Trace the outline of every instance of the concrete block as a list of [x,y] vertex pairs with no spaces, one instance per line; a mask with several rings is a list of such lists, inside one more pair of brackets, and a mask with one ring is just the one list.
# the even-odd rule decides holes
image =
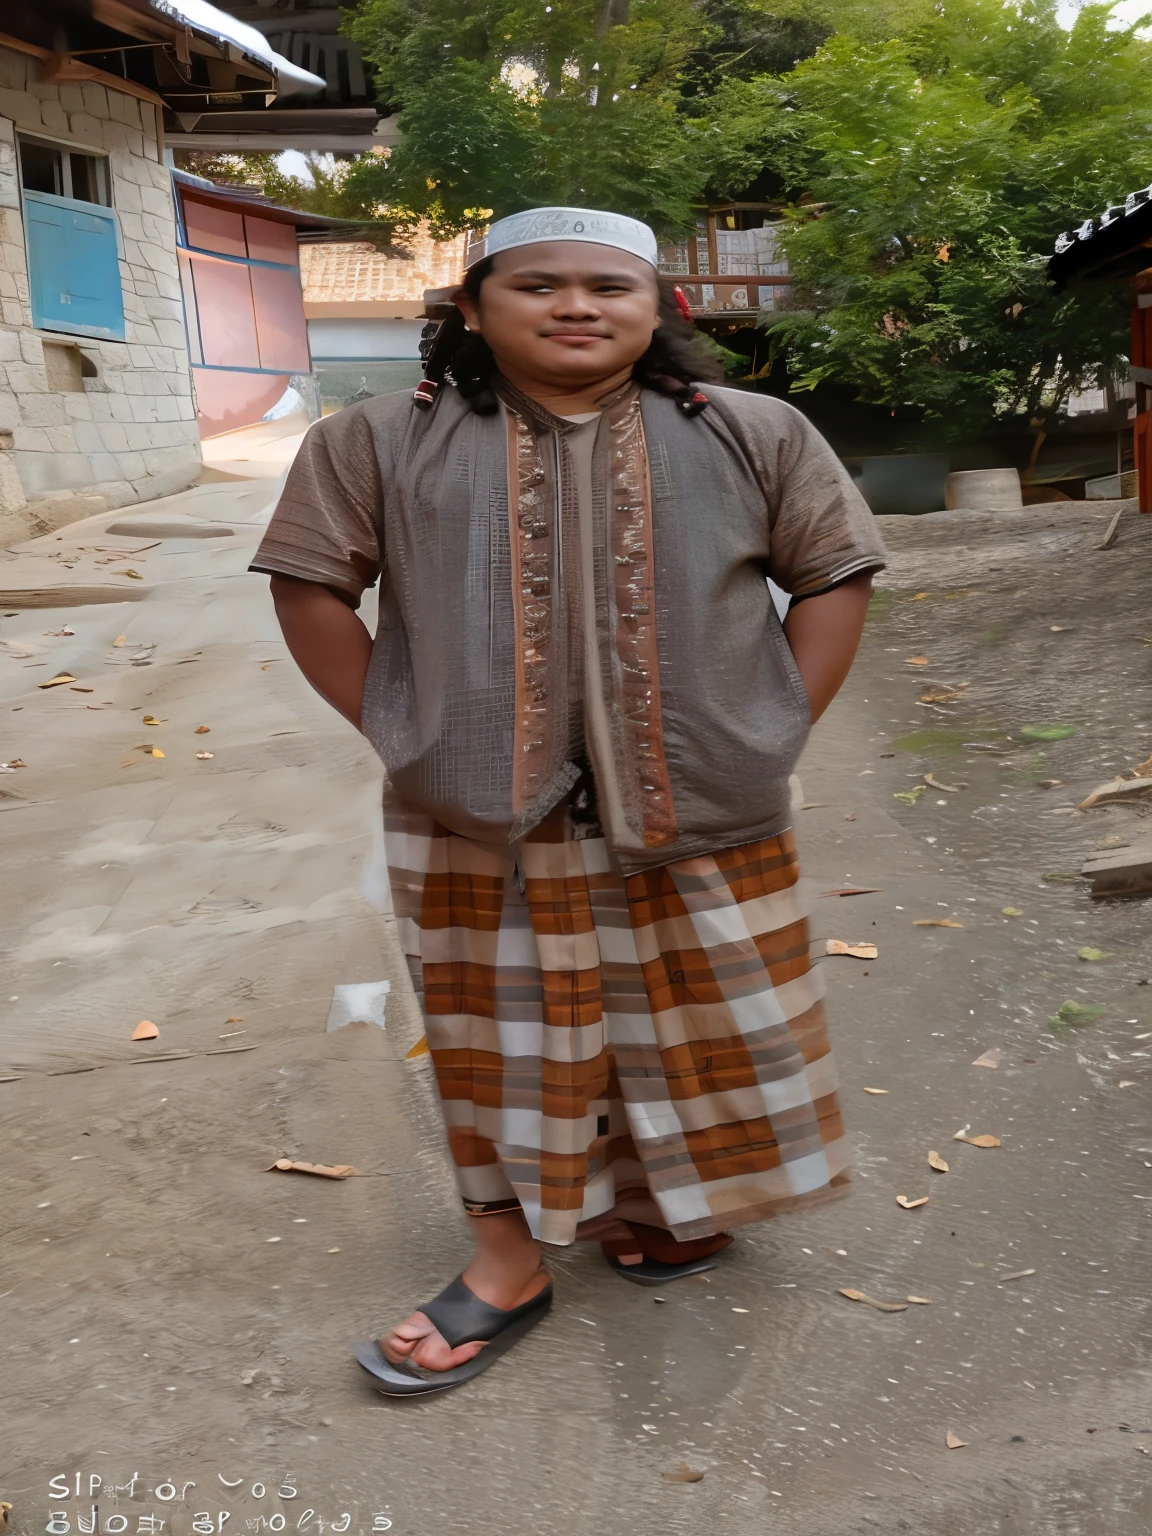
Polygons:
[[74,421],[90,422],[93,418],[92,407],[92,397],[85,393],[68,392],[61,396],[68,418]]
[[123,179],[118,179],[116,189],[116,206],[122,221],[126,213],[140,213],[143,207],[142,198],[142,189],[134,183]]
[[68,455],[75,452],[76,446],[71,422],[61,425],[50,425],[45,428],[53,453]]
[[11,433],[21,422],[19,404],[15,396],[7,392],[0,392],[0,432]]
[[107,394],[99,394],[86,391],[84,398],[88,402],[92,420],[96,422],[107,422],[112,420],[110,401]]
[[0,47],[0,88],[22,91],[26,88],[28,78],[29,56],[7,48]]
[[20,333],[14,330],[0,329],[0,363],[14,362],[21,360],[20,341]]
[[17,451],[14,456],[25,491],[29,499],[56,491],[87,487],[92,483],[91,469],[86,456],[76,453],[48,453],[41,451]]
[[[97,482],[93,487],[104,499],[110,510],[134,504],[138,499],[135,487],[123,479],[112,478],[108,480]],[[112,469],[115,474],[115,463]]]
[[168,248],[153,241],[141,241],[139,249],[144,264],[154,272],[178,279],[178,263],[174,249]]
[[108,92],[104,86],[95,82],[84,82],[81,86],[85,111],[91,116],[98,119],[107,119],[109,115]]
[[84,112],[69,113],[69,129],[71,136],[84,144],[96,148],[104,148],[101,121],[84,110]]
[[121,394],[111,394],[107,397],[111,406],[111,418],[113,422],[127,423],[133,419],[132,406],[131,401],[125,396]]
[[76,447],[82,452],[89,454],[101,453],[104,449],[100,429],[96,424],[86,421],[76,421],[71,424]]
[[124,246],[125,254],[131,265],[139,259],[130,253],[133,248],[128,242],[142,242],[147,238],[145,233],[142,215],[129,210],[119,209],[119,216],[121,229],[124,239]]
[[89,460],[93,477],[98,484],[119,479],[119,471],[116,459],[111,453],[94,453],[89,456]]
[[14,448],[29,453],[50,453],[52,446],[46,430],[21,424],[13,429]]
[[113,88],[107,90],[108,109],[112,118],[131,127],[139,127],[141,122],[140,105],[137,99]]
[[6,298],[12,300],[18,300],[18,291],[15,277],[10,272],[0,269],[0,299]]
[[22,243],[22,230],[17,240],[4,241],[0,248],[4,269],[15,278],[26,274],[27,268],[27,262],[25,250]]
[[5,297],[0,297],[0,317],[5,325],[21,327],[30,325],[30,317],[22,300]]
[[7,453],[0,453],[0,512],[19,511],[26,504],[26,495],[13,456]]
[[68,130],[68,120],[67,115],[56,99],[43,99],[40,106],[42,120],[45,128],[55,133],[66,134]]
[[130,450],[141,452],[154,446],[152,434],[155,427],[154,423],[143,422],[128,424],[124,429],[127,439],[127,446]]
[[84,112],[83,92],[81,85],[75,82],[62,82],[58,89],[58,97],[61,107],[69,114]]
[[50,393],[17,394],[22,422],[27,426],[48,428],[64,424],[68,421],[61,395]]
[[0,213],[0,242],[15,246],[22,247],[24,238],[23,224],[19,211],[15,209],[2,209]]
[[42,362],[38,369],[22,362],[13,362],[5,365],[5,372],[9,388],[19,396],[47,392],[47,383]]
[[144,185],[138,189],[143,208],[147,212],[164,221],[171,227],[173,219],[173,208],[167,185],[160,186]]
[[147,472],[143,457],[138,453],[129,452],[116,455],[122,477],[132,482],[143,478]]
[[15,90],[0,88],[0,117],[6,117],[20,127],[34,128],[43,126],[39,100],[28,90]]
[[105,449],[113,453],[129,451],[129,444],[126,425],[115,422],[108,422],[99,425],[99,435]]
[[24,332],[20,336],[20,348],[23,361],[35,367],[44,367],[43,344],[41,338],[34,333]]

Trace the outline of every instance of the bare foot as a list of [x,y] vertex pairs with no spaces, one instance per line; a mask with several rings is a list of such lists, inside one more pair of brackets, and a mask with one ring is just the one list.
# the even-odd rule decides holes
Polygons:
[[[462,1276],[476,1296],[492,1305],[509,1310],[525,1303],[545,1289],[552,1279],[536,1255],[518,1256],[510,1263],[507,1258],[497,1260],[493,1255],[479,1252]],[[482,1341],[463,1344],[453,1349],[423,1312],[417,1311],[379,1341],[380,1350],[391,1364],[398,1365],[408,1362],[431,1371],[446,1371],[473,1359],[485,1345]],[[530,1272],[525,1276],[525,1258],[529,1260]]]

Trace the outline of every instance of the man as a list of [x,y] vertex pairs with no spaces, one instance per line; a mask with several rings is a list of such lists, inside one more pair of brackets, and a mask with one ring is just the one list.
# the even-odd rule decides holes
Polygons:
[[[883,552],[868,511],[828,446],[798,412],[769,397],[707,386],[682,294],[656,275],[656,240],[645,224],[604,211],[554,208],[517,215],[493,224],[430,354],[417,396],[378,396],[315,425],[305,439],[253,568],[269,573],[286,641],[310,683],[374,743],[388,771],[384,821],[395,908],[423,1001],[451,1156],[477,1248],[462,1277],[357,1357],[382,1392],[417,1396],[476,1376],[547,1312],[553,1295],[539,1246],[595,1237],[619,1275],[656,1284],[710,1267],[734,1227],[842,1194],[848,1174],[831,1053],[798,890],[788,780],[807,733],[848,675]],[[380,578],[380,619],[374,640],[355,614],[363,589]],[[769,594],[768,575],[794,597],[782,629]]]

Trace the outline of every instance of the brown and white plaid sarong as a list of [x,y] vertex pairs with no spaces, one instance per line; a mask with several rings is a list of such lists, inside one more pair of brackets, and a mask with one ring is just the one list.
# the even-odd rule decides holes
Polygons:
[[615,1216],[664,1227],[678,1240],[694,1239],[836,1197],[847,1190],[847,1154],[819,974],[809,965],[807,920],[798,896],[798,860],[791,832],[624,877],[611,871],[603,838],[575,838],[566,810],[560,810],[507,853],[454,834],[386,791],[385,840],[396,916],[418,988],[422,980],[426,1025],[458,1187],[470,1215],[522,1208],[534,1235],[561,1245],[594,1233]]

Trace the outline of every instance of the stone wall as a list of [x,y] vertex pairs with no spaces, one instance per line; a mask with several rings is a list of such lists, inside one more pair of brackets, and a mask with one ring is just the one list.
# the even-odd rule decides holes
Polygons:
[[[155,106],[100,83],[57,83],[44,80],[40,60],[0,45],[0,511],[16,510],[26,500],[79,493],[102,496],[113,507],[172,493],[194,482],[200,471],[200,451],[186,347],[169,175],[158,154]],[[109,155],[113,204],[122,238],[121,273],[126,323],[125,342],[66,336],[32,328],[15,137],[19,129],[73,148],[104,151]]]

